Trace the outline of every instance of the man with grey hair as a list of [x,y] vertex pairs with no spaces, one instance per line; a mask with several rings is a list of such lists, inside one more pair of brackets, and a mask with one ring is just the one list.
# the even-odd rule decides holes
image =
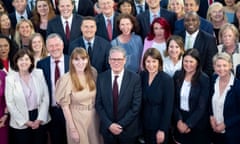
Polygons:
[[141,104],[141,83],[139,75],[128,70],[124,68],[126,61],[126,52],[122,47],[117,46],[110,49],[109,56],[109,63],[111,69],[104,72],[99,75],[97,81],[97,85],[96,108],[97,112],[100,118],[100,131],[104,139],[104,144],[135,144],[140,133],[139,120],[139,115]]
[[65,123],[65,119],[61,108],[57,105],[55,97],[55,85],[57,80],[65,73],[69,70],[69,58],[68,56],[63,54],[64,45],[63,41],[59,35],[55,33],[52,33],[47,37],[46,44],[47,49],[50,55],[50,56],[47,57],[41,60],[37,63],[37,68],[39,68],[43,70],[44,76],[48,87],[49,93],[50,105],[49,109],[51,117],[51,120],[49,124],[49,130],[50,134],[51,144],[65,144],[67,143],[66,132]]

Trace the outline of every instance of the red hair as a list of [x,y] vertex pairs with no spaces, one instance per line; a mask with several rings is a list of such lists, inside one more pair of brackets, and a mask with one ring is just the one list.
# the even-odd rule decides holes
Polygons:
[[153,40],[155,36],[154,31],[154,29],[153,28],[155,23],[159,23],[162,27],[164,30],[164,36],[166,41],[170,36],[171,34],[171,28],[168,22],[165,18],[159,17],[155,19],[154,19],[151,25],[150,26],[150,31],[147,36],[147,40]]

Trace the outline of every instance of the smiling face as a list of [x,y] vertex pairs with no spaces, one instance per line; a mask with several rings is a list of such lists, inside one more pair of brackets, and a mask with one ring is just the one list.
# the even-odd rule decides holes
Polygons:
[[32,29],[29,23],[25,22],[23,22],[19,25],[19,29],[18,30],[21,37],[28,38],[30,37],[32,33]]
[[184,19],[184,25],[187,32],[191,34],[195,32],[199,29],[200,23],[199,17],[197,15],[193,14],[187,14]]
[[25,10],[27,6],[27,0],[13,0],[12,3],[12,4],[16,11],[22,14]]
[[76,55],[72,60],[72,65],[73,65],[76,72],[76,73],[80,73],[84,72],[86,68],[88,63],[88,59],[87,58],[83,58],[79,55]]
[[74,8],[74,6],[71,0],[59,0],[59,5],[58,6],[60,13],[60,14],[64,19],[68,19],[72,14],[72,12]]
[[32,40],[32,51],[33,49],[34,53],[38,53],[42,51],[43,47],[43,41],[41,37],[39,36],[35,36]]
[[224,19],[224,12],[222,8],[218,7],[215,8],[211,11],[210,16],[212,20],[212,21],[219,22],[223,21]]
[[178,1],[180,0],[170,0],[169,3],[170,1],[169,5],[169,9],[173,11],[178,14],[181,13],[182,13],[183,9],[184,9],[184,5],[183,5]]
[[214,70],[216,74],[220,77],[224,77],[230,74],[231,72],[232,67],[231,63],[230,63],[227,61],[223,59],[217,59],[215,62],[213,68],[214,66]]
[[145,61],[145,66],[146,70],[150,73],[154,73],[158,72],[159,68],[159,63],[158,59],[156,59],[152,58],[154,57],[148,56]]
[[52,37],[54,38],[51,38],[47,40],[47,49],[50,54],[51,57],[55,60],[59,60],[63,54],[63,49],[64,47],[62,39],[61,41],[60,38],[56,37]]
[[132,7],[130,3],[126,2],[125,1],[122,5],[121,3],[120,9],[121,13],[131,14],[132,10]]
[[196,0],[184,0],[184,5],[185,13],[192,12],[197,12],[199,9],[199,5],[196,5],[198,4],[194,1]]
[[40,16],[47,16],[49,12],[49,7],[47,2],[45,1],[43,1],[39,0],[38,2],[37,0],[36,8],[37,6],[37,11]]
[[191,56],[190,55],[186,55],[183,59],[183,67],[186,72],[186,73],[190,74],[194,74],[196,71],[198,64],[197,60]]
[[10,29],[11,27],[11,23],[9,18],[7,14],[3,14],[0,18],[0,25],[1,29]]
[[109,59],[109,63],[111,68],[114,73],[115,74],[119,74],[124,68],[124,66],[126,62],[126,58],[125,58],[123,53],[119,51],[114,51],[110,54]]
[[114,5],[114,1],[112,0],[98,0],[99,7],[101,11],[104,15],[108,17],[112,16],[114,12],[114,7],[113,9]]
[[165,34],[165,31],[162,26],[162,25],[156,22],[156,24],[155,22],[153,26],[153,30],[155,37],[158,37],[160,39],[165,39],[164,32]]
[[146,2],[148,5],[150,9],[155,9],[160,7],[160,0],[146,0]]
[[170,58],[173,59],[179,59],[179,58],[181,54],[181,47],[177,44],[175,40],[171,40],[169,43],[168,51],[167,51]]
[[0,59],[4,60],[8,58],[8,55],[10,51],[10,46],[7,40],[3,38],[0,38]]
[[126,18],[122,18],[120,21],[119,26],[119,28],[123,35],[130,35],[133,28],[133,25],[130,19]]
[[30,57],[26,54],[22,57],[19,57],[17,61],[17,66],[19,70],[19,72],[28,72],[31,65],[32,64],[31,61]]
[[97,30],[96,22],[92,20],[83,20],[81,26],[81,31],[84,38],[89,41],[90,40],[94,37]]

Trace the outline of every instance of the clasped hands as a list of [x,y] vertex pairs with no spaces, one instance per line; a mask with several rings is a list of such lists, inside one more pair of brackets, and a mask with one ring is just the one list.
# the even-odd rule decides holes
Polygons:
[[212,128],[214,132],[219,133],[220,133],[225,130],[225,126],[226,127],[224,123],[225,122],[217,123],[216,119],[212,116],[210,116],[210,123]]
[[186,134],[190,132],[191,130],[186,123],[185,123],[181,120],[180,119],[177,123],[177,127],[180,133],[185,133]]
[[112,134],[117,135],[119,135],[123,130],[122,126],[116,123],[112,123],[109,128],[109,130],[110,130]]
[[33,129],[35,129],[39,128],[40,125],[42,121],[40,120],[36,120],[34,121],[28,121],[25,125]]

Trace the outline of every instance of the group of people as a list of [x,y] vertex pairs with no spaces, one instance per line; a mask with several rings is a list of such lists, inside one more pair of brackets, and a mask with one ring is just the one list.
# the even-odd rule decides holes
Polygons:
[[51,0],[10,0],[0,0],[0,136],[0,144],[76,144],[136,144],[140,143],[151,144],[169,143],[194,144],[235,144],[240,143],[240,59],[239,40],[240,4],[233,0],[170,0]]

